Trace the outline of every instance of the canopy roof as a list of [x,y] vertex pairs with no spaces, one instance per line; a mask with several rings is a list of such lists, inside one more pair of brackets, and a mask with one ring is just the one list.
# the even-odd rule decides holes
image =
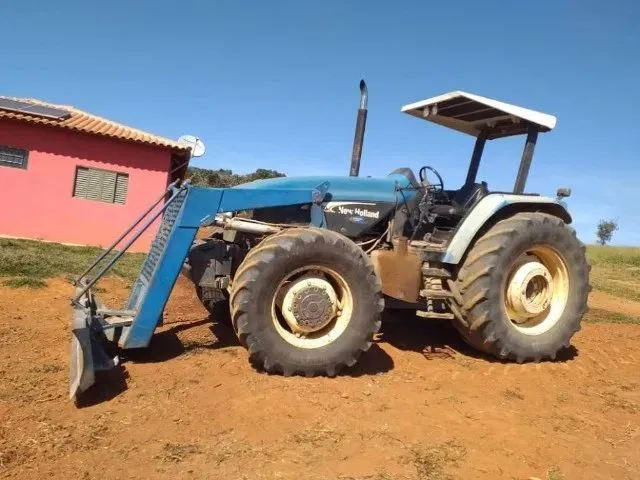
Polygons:
[[556,117],[551,115],[509,104],[481,96],[460,91],[455,91],[404,106],[401,111],[409,114],[477,137],[484,130],[488,139],[492,139],[527,133],[530,125],[537,127],[538,131],[545,132],[552,130],[556,124]]

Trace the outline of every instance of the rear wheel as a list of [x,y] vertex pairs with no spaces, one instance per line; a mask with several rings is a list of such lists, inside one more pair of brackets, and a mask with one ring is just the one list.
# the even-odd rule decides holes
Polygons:
[[561,348],[569,346],[572,336],[580,327],[580,321],[587,310],[588,282],[588,265],[586,261],[584,245],[576,238],[575,231],[557,217],[541,213],[520,213],[497,223],[475,242],[459,272],[454,287],[458,314],[454,324],[469,344],[478,349],[505,359],[540,361],[545,358],[554,359]]
[[250,252],[237,270],[232,286],[230,299],[233,325],[242,344],[249,349],[252,362],[270,372],[292,375],[297,374],[311,376],[322,374],[333,376],[343,367],[355,364],[360,354],[371,346],[374,334],[380,327],[380,317],[384,306],[379,283],[369,259],[360,248],[347,238],[334,232],[313,228],[295,228],[269,237]]

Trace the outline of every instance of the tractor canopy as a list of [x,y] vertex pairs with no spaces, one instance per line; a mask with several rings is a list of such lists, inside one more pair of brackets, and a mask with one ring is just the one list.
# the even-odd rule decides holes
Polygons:
[[482,133],[490,140],[514,135],[527,134],[532,126],[539,132],[548,132],[554,128],[557,120],[554,116],[462,91],[454,91],[401,107],[404,113],[478,137]]
[[[378,178],[359,177],[321,176],[289,177],[284,177],[258,180],[233,187],[237,189],[312,189],[325,182],[329,184],[325,201],[334,200],[356,201],[397,202],[397,190],[411,187],[411,178],[400,173],[392,173],[386,177]],[[412,197],[416,192],[412,190],[405,192],[404,197]]]
[[557,120],[554,116],[462,91],[454,91],[448,93],[403,106],[402,111],[408,114],[476,137],[476,142],[470,162],[465,185],[473,185],[476,181],[476,176],[486,141],[517,135],[526,134],[526,140],[514,186],[513,193],[523,194],[539,132],[549,132],[555,127]]

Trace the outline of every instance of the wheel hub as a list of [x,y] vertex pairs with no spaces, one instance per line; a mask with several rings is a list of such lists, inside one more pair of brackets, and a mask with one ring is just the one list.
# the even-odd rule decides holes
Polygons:
[[539,315],[546,310],[549,306],[553,297],[553,282],[552,277],[548,269],[541,263],[537,261],[530,261],[520,266],[511,277],[508,286],[506,294],[507,305],[513,314],[512,320],[517,323],[521,323]]
[[304,334],[318,331],[327,325],[338,314],[338,303],[335,291],[330,283],[324,279],[316,278],[302,278],[293,283],[285,295],[282,304],[282,315],[293,332],[297,334]]

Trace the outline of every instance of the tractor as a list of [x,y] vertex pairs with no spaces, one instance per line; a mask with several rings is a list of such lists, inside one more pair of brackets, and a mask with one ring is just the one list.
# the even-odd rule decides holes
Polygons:
[[[178,180],[76,280],[70,374],[70,397],[76,399],[96,381],[95,372],[116,367],[120,358],[108,354],[116,346],[122,349],[146,347],[150,341],[178,275],[183,274],[192,280],[199,298],[217,322],[228,322],[258,369],[282,375],[335,376],[342,368],[353,366],[373,342],[385,308],[413,309],[426,318],[449,319],[469,346],[506,361],[525,362],[556,358],[559,351],[568,346],[587,309],[589,274],[584,245],[577,239],[565,201],[571,189],[559,188],[555,197],[524,192],[538,134],[553,130],[557,119],[553,116],[458,90],[404,106],[403,113],[476,137],[465,182],[459,189],[446,189],[442,176],[431,165],[420,168],[417,177],[410,168],[398,168],[382,179],[358,176],[366,123],[368,94],[365,82],[360,82],[360,100],[349,176],[286,177],[260,180],[230,188],[201,188]],[[91,289],[141,233],[161,217],[160,226],[124,309],[111,309],[102,304]],[[476,179],[485,142],[521,134],[526,141],[512,192],[491,191],[487,183]],[[212,226],[212,235],[195,240],[199,228]],[[88,276],[113,250],[114,255],[94,276]],[[129,237],[120,250],[114,248]]]

